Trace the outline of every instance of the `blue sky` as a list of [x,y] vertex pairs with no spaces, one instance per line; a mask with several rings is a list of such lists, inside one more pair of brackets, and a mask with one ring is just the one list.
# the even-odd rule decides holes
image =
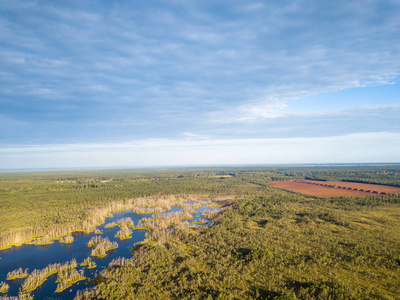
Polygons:
[[77,167],[234,164],[315,163],[400,162],[400,2],[367,0],[353,1],[197,1],[183,0],[161,1],[12,1],[0,1],[0,157],[0,169]]

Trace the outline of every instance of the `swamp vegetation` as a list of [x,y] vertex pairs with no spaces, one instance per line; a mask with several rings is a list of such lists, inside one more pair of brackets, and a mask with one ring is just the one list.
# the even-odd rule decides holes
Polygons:
[[186,299],[400,299],[400,208],[396,197],[397,204],[377,203],[370,205],[371,199],[355,199],[325,200],[293,194],[271,188],[266,196],[233,201],[233,207],[216,218],[211,227],[194,229],[182,227],[152,243],[143,243],[136,248],[135,259],[125,265],[112,267],[101,273],[96,290],[82,295],[80,299],[127,299],[133,295],[137,299],[161,298]]
[[[102,235],[94,233],[73,233],[76,238],[71,245],[64,245],[62,239],[49,245],[44,246],[30,245],[19,247],[4,251],[3,259],[0,263],[0,276],[6,274],[22,278],[27,276],[18,276],[24,273],[28,273],[28,279],[12,281],[7,294],[13,295],[1,299],[13,299],[19,293],[19,297],[29,294],[36,299],[60,298],[65,299],[73,299],[74,295],[87,284],[92,285],[97,273],[106,267],[121,261],[127,261],[132,258],[130,251],[135,244],[156,235],[160,239],[160,232],[166,235],[165,227],[161,228],[165,223],[171,226],[177,226],[182,217],[187,218],[187,212],[183,211],[179,214],[175,213],[180,210],[189,210],[194,212],[196,220],[201,220],[200,213],[204,212],[209,202],[203,200],[195,202],[186,203],[184,199],[171,199],[167,201],[163,198],[159,202],[164,205],[168,202],[173,205],[170,213],[164,213],[160,216],[154,216],[145,217],[146,214],[136,214],[132,210],[117,212],[110,220],[106,219],[105,223],[98,226],[104,231]],[[55,271],[55,261],[64,261],[70,257],[78,258],[80,263],[74,263],[70,269],[60,273]],[[128,242],[118,238],[120,230],[128,226],[134,230]],[[147,233],[143,230],[134,226],[134,220],[138,225],[141,219],[146,219],[155,233],[151,232]],[[12,269],[18,266],[28,266],[35,270],[30,273],[26,268]],[[43,264],[43,260],[51,262],[47,266]],[[29,289],[24,288],[30,284],[33,288]],[[40,259],[35,263],[32,259]],[[167,230],[173,230],[170,226]],[[78,281],[84,281],[81,285]],[[154,201],[149,201],[154,204]]]
[[[400,196],[336,197],[323,199],[282,190],[266,185],[268,181],[308,178],[323,180],[346,180],[400,186],[400,168],[395,166],[383,167],[307,167],[253,168],[147,171],[132,171],[30,172],[0,172],[0,208],[5,218],[0,224],[0,245],[4,247],[25,242],[46,242],[54,238],[60,239],[75,230],[95,231],[95,225],[101,223],[110,212],[135,207],[145,213],[155,214],[141,220],[136,226],[128,220],[118,220],[114,225],[119,227],[121,237],[127,237],[132,230],[143,228],[149,230],[145,240],[133,247],[133,259],[117,259],[95,279],[96,287],[79,293],[77,299],[337,299],[400,299]],[[204,212],[203,217],[211,220],[210,226],[188,226],[184,219],[191,219],[191,207],[167,216],[162,214],[179,195],[185,195],[186,199],[211,199],[224,208],[217,212]],[[51,271],[32,272],[26,280],[34,273],[38,276],[32,284],[24,288],[25,293],[41,282],[41,273],[56,272],[50,266]],[[93,248],[108,244],[99,234],[93,242]],[[72,280],[79,280],[79,272],[70,271]],[[92,261],[90,257],[85,262],[89,266]],[[15,276],[24,272],[15,270]],[[59,274],[61,279],[68,276]]]

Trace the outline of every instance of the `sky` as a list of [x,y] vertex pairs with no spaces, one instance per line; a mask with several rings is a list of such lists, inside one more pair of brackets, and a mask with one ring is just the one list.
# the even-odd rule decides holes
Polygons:
[[396,0],[347,0],[219,1],[184,0],[146,1],[99,0],[77,1],[10,1],[0,1],[0,169],[43,168],[177,166],[192,165],[349,163],[400,162],[400,2]]

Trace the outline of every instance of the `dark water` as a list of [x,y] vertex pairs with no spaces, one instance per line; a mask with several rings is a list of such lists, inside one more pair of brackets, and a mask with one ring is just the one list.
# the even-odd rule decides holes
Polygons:
[[[25,279],[6,280],[7,273],[21,267],[24,269],[29,267],[29,273],[36,269],[44,269],[48,264],[61,263],[75,259],[78,264],[77,271],[84,269],[84,275],[90,279],[92,279],[101,271],[106,268],[113,259],[120,257],[131,258],[132,256],[131,250],[134,244],[143,240],[146,232],[145,230],[133,230],[132,238],[121,241],[113,237],[120,230],[118,226],[110,228],[103,228],[107,224],[129,216],[136,226],[140,219],[152,217],[148,214],[136,214],[131,211],[125,211],[123,212],[113,213],[113,217],[105,219],[105,224],[96,227],[104,231],[101,237],[106,237],[111,241],[117,241],[119,248],[107,252],[106,258],[91,257],[98,267],[89,270],[78,265],[85,259],[90,256],[92,249],[87,246],[87,242],[96,234],[92,233],[88,234],[81,232],[73,232],[74,240],[73,244],[66,244],[55,242],[54,244],[41,246],[33,245],[25,245],[18,247],[14,247],[0,252],[0,281],[7,282],[10,286],[7,296],[18,296],[19,289]],[[81,281],[60,293],[55,293],[57,286],[55,282],[57,276],[56,274],[49,277],[42,285],[32,292],[34,299],[73,299],[76,295],[77,291],[85,289],[90,286],[86,281]],[[193,219],[188,221],[190,222],[201,220],[200,214],[205,210],[211,210],[202,205],[193,215]],[[179,211],[180,207],[172,207],[171,212]]]

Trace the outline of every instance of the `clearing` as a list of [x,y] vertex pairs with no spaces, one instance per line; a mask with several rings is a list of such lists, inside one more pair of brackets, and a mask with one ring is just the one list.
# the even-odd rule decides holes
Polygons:
[[334,181],[323,181],[299,179],[287,181],[273,181],[268,183],[268,185],[309,195],[320,197],[349,196],[353,196],[364,197],[372,195],[386,195],[390,193],[400,193],[400,187],[372,184],[368,184],[352,182]]

